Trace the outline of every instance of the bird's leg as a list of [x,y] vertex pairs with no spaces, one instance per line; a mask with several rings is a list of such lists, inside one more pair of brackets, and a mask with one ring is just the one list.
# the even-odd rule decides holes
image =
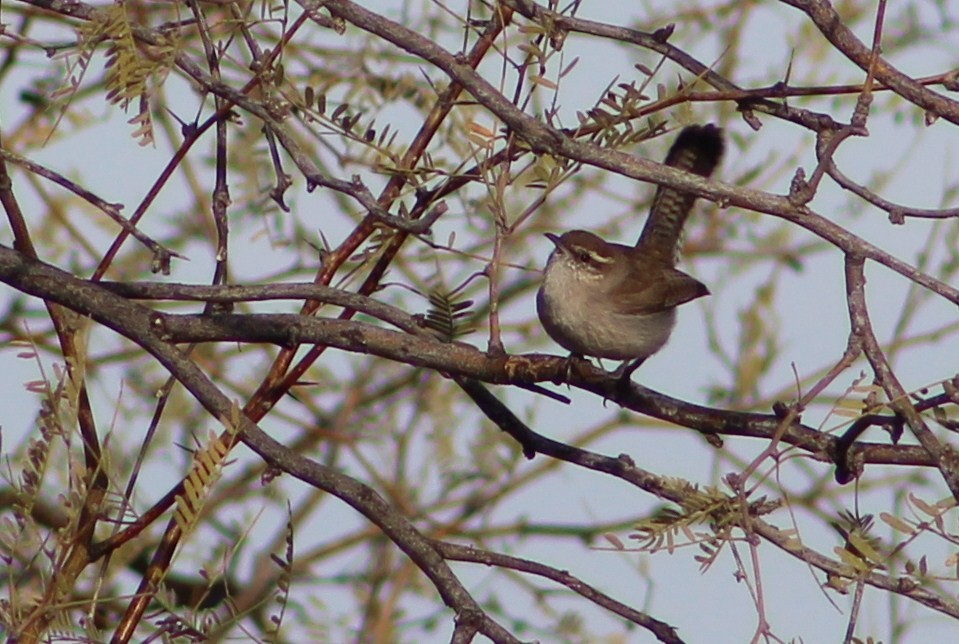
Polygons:
[[617,385],[620,390],[625,391],[629,389],[631,382],[631,376],[645,361],[647,357],[642,357],[630,361],[626,359],[612,375],[618,380]]
[[565,383],[568,387],[571,379],[574,359],[582,359],[583,356],[572,352],[566,357],[563,373],[563,381],[555,381],[557,385]]

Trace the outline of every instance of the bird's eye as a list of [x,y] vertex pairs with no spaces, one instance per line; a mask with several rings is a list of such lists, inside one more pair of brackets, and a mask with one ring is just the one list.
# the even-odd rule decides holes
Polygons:
[[578,251],[577,256],[578,260],[586,264],[591,263],[592,259],[591,255],[586,251]]

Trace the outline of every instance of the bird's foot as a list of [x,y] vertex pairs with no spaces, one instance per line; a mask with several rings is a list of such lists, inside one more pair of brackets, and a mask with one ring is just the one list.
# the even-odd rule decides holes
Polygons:
[[568,387],[572,377],[574,361],[583,357],[582,356],[574,353],[570,353],[565,360],[561,378],[557,378],[554,382],[556,384],[566,384]]
[[629,391],[631,384],[631,375],[645,362],[646,358],[642,357],[631,361],[628,360],[623,362],[612,375],[616,378],[616,388],[618,393],[625,393]]

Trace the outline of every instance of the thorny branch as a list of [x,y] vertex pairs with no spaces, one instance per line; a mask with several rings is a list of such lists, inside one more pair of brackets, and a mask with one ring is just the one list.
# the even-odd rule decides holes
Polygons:
[[[684,499],[665,479],[636,466],[627,456],[613,458],[542,437],[476,382],[520,386],[564,377],[567,361],[543,355],[489,355],[465,344],[440,342],[425,333],[417,317],[371,298],[410,235],[425,235],[450,209],[440,199],[521,157],[546,156],[688,191],[727,206],[736,206],[786,221],[815,235],[844,254],[851,330],[846,350],[833,367],[788,413],[757,414],[703,407],[670,398],[635,384],[623,392],[606,373],[582,363],[575,364],[568,383],[632,410],[711,436],[741,436],[779,442],[837,467],[837,475],[850,476],[873,464],[936,468],[959,499],[959,466],[951,446],[931,432],[921,412],[955,403],[955,383],[947,383],[944,394],[914,404],[898,379],[872,329],[865,299],[863,270],[867,260],[883,266],[958,306],[959,290],[856,235],[807,206],[826,177],[888,213],[894,224],[906,218],[955,218],[956,209],[929,210],[893,203],[851,180],[838,167],[833,155],[848,135],[864,135],[867,109],[873,91],[892,92],[936,117],[959,124],[959,104],[931,88],[956,84],[952,71],[914,80],[882,58],[880,17],[871,49],[860,42],[827,1],[783,0],[803,12],[835,48],[867,73],[862,85],[795,87],[786,80],[768,87],[747,89],[670,42],[672,25],[648,32],[577,18],[575,1],[567,13],[527,0],[503,0],[490,21],[467,25],[478,38],[467,54],[454,53],[419,32],[347,0],[301,0],[305,12],[285,26],[279,46],[264,52],[244,22],[241,31],[259,71],[241,88],[220,73],[221,52],[205,20],[203,3],[192,3],[193,21],[202,37],[204,68],[196,54],[183,50],[175,58],[180,73],[216,98],[216,115],[187,131],[184,144],[130,221],[119,216],[118,209],[59,174],[4,149],[4,158],[72,190],[115,219],[124,230],[91,281],[80,280],[25,253],[24,218],[15,216],[9,177],[0,191],[7,214],[18,234],[18,252],[0,246],[0,277],[13,288],[89,317],[140,345],[168,370],[215,418],[231,418],[236,408],[176,343],[269,343],[283,347],[259,390],[247,401],[240,437],[269,464],[341,499],[370,520],[417,565],[456,614],[456,637],[466,642],[478,631],[499,642],[516,639],[480,606],[448,567],[446,560],[475,561],[548,577],[650,631],[663,641],[679,641],[671,626],[602,595],[579,580],[541,564],[464,548],[426,537],[397,508],[356,479],[304,457],[272,440],[255,425],[329,347],[442,373],[456,379],[494,422],[516,440],[529,458],[539,454],[621,479],[649,494],[678,503]],[[543,40],[559,50],[569,33],[604,39],[659,53],[712,91],[684,90],[619,115],[625,124],[689,102],[731,102],[753,129],[761,129],[760,114],[808,128],[816,139],[819,165],[808,182],[799,175],[789,196],[699,178],[595,142],[596,124],[564,129],[525,109],[479,70],[499,39],[519,24],[542,28]],[[142,233],[140,219],[194,143],[214,125],[217,138],[216,181],[213,197],[217,236],[215,285],[226,280],[229,259],[227,118],[234,108],[259,120],[269,144],[276,185],[270,196],[285,210],[284,194],[292,184],[282,165],[284,151],[312,190],[319,187],[345,196],[366,215],[347,238],[323,258],[314,283],[203,287],[179,284],[97,283],[127,233],[153,250],[163,268],[177,255]],[[282,59],[283,48],[310,22],[341,33],[348,24],[441,70],[449,81],[379,197],[374,195],[359,174],[340,179],[319,163],[290,118],[289,105],[278,104],[264,72]],[[869,443],[836,437],[804,424],[800,415],[808,403],[858,358],[863,352],[891,407],[912,431],[920,445]],[[431,144],[465,95],[506,126],[503,146],[465,172],[453,174],[431,190],[419,185],[412,214],[396,209],[398,194],[412,186],[406,177],[420,168]],[[763,506],[748,504],[740,526],[829,575],[849,576],[849,570],[762,520]],[[116,635],[118,642],[131,638],[179,540],[178,528],[171,522]],[[378,229],[389,231],[385,251],[355,293],[327,286],[352,254]],[[959,616],[955,603],[896,576],[870,572],[861,578],[870,585],[903,595],[953,617]],[[860,93],[860,103],[848,126],[828,114],[787,104],[788,97]],[[281,299],[303,300],[302,314],[209,314],[220,304]],[[138,535],[170,506],[177,487],[114,540],[101,541],[89,554],[94,560]],[[80,20],[95,20],[99,8],[77,1],[28,0],[22,3]],[[207,315],[178,315],[151,309],[132,300],[202,301]],[[133,33],[142,45],[157,45],[166,31],[133,24]],[[85,422],[89,454],[99,449],[91,415]],[[344,308],[339,320],[317,315],[321,303]],[[398,329],[350,320],[359,311]],[[294,353],[303,344],[314,346],[294,365]],[[766,456],[777,458],[782,452],[772,443]],[[231,4],[234,20],[244,16]]]

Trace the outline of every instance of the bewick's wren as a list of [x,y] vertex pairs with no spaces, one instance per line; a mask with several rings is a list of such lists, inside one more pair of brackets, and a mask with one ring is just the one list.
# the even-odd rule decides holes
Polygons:
[[[552,339],[575,355],[624,360],[620,374],[626,380],[641,363],[665,345],[675,324],[677,306],[710,293],[705,285],[676,268],[682,229],[696,196],[660,186],[656,192],[648,219],[635,247],[607,242],[588,231],[574,230],[561,235],[546,234],[556,246],[549,258],[537,296],[537,312],[545,329]],[[722,131],[711,125],[686,127],[679,135],[667,155],[664,164],[706,177],[710,175],[718,164],[723,152]]]

